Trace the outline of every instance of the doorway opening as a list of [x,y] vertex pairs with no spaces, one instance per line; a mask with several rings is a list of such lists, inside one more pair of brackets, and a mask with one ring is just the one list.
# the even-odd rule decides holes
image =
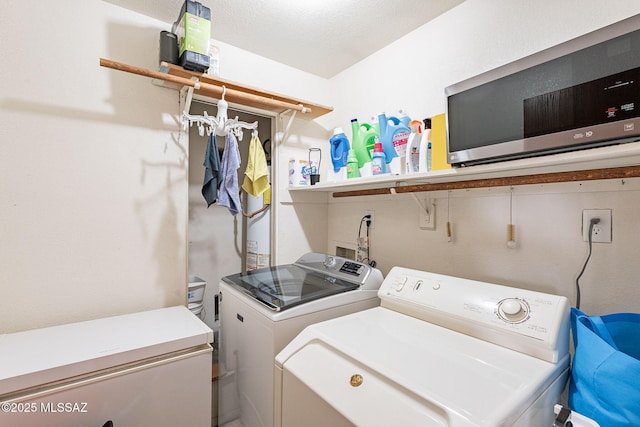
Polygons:
[[[214,298],[218,291],[218,283],[222,277],[264,265],[270,265],[271,231],[271,208],[267,207],[264,211],[249,218],[241,213],[233,216],[226,207],[213,203],[209,208],[201,192],[204,178],[205,169],[203,165],[209,137],[206,133],[201,136],[197,126],[191,126],[188,131],[189,135],[189,151],[188,204],[189,208],[188,233],[188,274],[197,276],[206,282],[204,301],[203,319],[211,328],[216,324]],[[258,122],[258,135],[269,166],[272,150],[272,132],[273,118],[230,108],[227,116],[248,123]],[[242,163],[238,170],[238,185],[242,185],[249,155],[249,146],[252,135],[252,130],[244,130],[242,140],[237,140]],[[244,213],[250,214],[263,208],[270,200],[263,197],[255,198],[242,190],[240,197]],[[211,116],[216,116],[217,108],[215,104],[193,100],[190,111],[194,115],[203,115],[205,111]],[[225,137],[216,136],[216,141],[221,157],[225,146]]]

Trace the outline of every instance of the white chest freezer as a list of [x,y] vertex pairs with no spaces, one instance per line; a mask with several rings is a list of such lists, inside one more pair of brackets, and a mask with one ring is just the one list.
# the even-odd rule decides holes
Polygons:
[[0,426],[102,426],[111,422],[114,427],[127,426],[211,426],[211,403],[212,331],[184,306],[167,308],[27,331],[0,335]]

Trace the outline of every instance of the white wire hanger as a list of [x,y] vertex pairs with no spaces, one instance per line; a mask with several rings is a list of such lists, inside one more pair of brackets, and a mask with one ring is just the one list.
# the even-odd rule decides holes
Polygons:
[[213,133],[218,136],[226,136],[232,131],[238,140],[242,142],[243,134],[243,129],[247,129],[256,131],[258,126],[258,122],[249,123],[238,120],[238,116],[233,119],[228,119],[228,104],[225,99],[226,87],[222,86],[223,90],[221,99],[217,103],[218,110],[216,117],[210,116],[205,110],[204,115],[192,115],[188,113],[194,88],[190,86],[183,112],[183,126],[186,132],[188,127],[197,124],[200,136],[209,135]]

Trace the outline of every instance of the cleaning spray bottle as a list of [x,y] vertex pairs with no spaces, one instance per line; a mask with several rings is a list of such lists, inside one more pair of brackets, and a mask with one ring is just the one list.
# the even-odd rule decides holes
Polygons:
[[374,150],[372,158],[372,174],[375,175],[386,174],[386,156],[381,142],[376,137]]
[[334,172],[339,172],[342,168],[346,168],[347,164],[348,154],[350,148],[348,139],[341,128],[337,126],[334,130],[333,136],[330,139],[331,158],[332,160]]
[[420,143],[419,156],[419,172],[427,172],[431,170],[431,146],[431,118],[426,118],[423,120],[424,124],[424,129]]
[[398,160],[392,162],[395,157],[405,157],[406,153],[408,138],[411,132],[409,126],[410,118],[404,113],[401,118],[392,116],[387,117],[385,113],[378,114],[378,120],[380,128],[380,139],[382,143],[386,158],[388,164],[392,173],[401,173],[401,165]]
[[419,172],[419,160],[420,146],[422,135],[422,121],[414,120],[409,123],[411,131],[407,145],[406,164],[406,173],[415,173]]

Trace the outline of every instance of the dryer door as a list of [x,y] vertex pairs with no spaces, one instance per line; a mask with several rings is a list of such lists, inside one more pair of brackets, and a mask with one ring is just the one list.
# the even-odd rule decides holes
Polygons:
[[310,427],[323,427],[328,425],[341,427],[354,426],[403,426],[418,425],[426,427],[440,427],[449,425],[446,412],[434,404],[423,399],[377,372],[354,360],[346,357],[320,341],[315,341],[308,344],[285,362],[282,372],[281,385],[281,399],[275,399],[283,405],[275,410],[281,409],[281,423],[276,419],[276,424],[285,427],[297,427],[302,425]]

